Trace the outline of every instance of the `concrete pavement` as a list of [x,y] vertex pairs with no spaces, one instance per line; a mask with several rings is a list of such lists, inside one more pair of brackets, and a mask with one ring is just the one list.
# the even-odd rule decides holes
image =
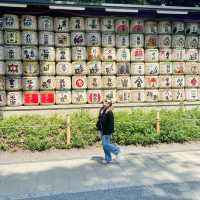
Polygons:
[[[32,153],[25,152],[26,159],[19,158],[17,153],[0,153],[0,200],[22,199],[45,200],[49,200],[53,199],[60,200],[105,200],[109,199],[116,200],[120,199],[143,200],[173,200],[177,199],[184,200],[200,200],[200,147],[198,143],[179,145],[168,145],[159,147],[143,148],[129,147],[125,148],[124,159],[119,162],[114,161],[111,165],[101,165],[102,150],[98,149],[92,152],[83,150],[74,151],[74,156],[64,158],[64,151],[60,151],[60,156],[55,157],[59,152],[54,153],[48,152],[48,157],[44,158],[47,153],[41,153],[41,158],[31,158]],[[81,159],[81,151],[84,152]]]

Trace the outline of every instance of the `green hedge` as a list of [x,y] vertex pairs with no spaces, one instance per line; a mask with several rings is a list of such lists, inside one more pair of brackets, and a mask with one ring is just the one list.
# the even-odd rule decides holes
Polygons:
[[[85,146],[92,145],[99,141],[98,133],[95,126],[96,118],[88,113],[82,111],[71,115],[72,131],[72,141],[70,145],[65,145],[65,137],[66,129],[64,117],[57,115],[47,117],[43,117],[38,115],[30,116],[31,115],[6,118],[0,121],[0,150],[9,150],[28,149],[33,151],[36,150],[40,151],[52,148],[60,149],[73,148],[84,148]],[[140,110],[135,110],[131,112],[115,112],[115,131],[113,139],[113,142],[123,145],[132,145],[130,144],[139,145],[147,145],[159,143],[163,143],[182,142],[200,139],[200,112],[198,109],[190,110],[180,110],[176,111],[167,111],[163,110],[160,112],[161,124],[160,123],[161,129],[160,134],[157,134],[155,127],[156,111],[144,112]]]

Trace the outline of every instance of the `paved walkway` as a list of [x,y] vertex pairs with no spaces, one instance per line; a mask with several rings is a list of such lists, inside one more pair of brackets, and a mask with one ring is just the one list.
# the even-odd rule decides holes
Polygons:
[[200,143],[191,143],[182,145],[178,144],[168,145],[159,145],[148,148],[138,147],[128,147],[124,148],[124,159],[119,162],[114,161],[111,165],[101,165],[102,152],[99,147],[91,148],[84,150],[60,151],[56,151],[37,153],[24,152],[18,153],[0,153],[0,200],[20,199],[33,200],[111,200],[160,200],[187,200],[200,200]]

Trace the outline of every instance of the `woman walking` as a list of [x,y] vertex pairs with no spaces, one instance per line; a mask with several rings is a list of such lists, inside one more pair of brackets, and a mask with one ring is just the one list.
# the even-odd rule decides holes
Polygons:
[[114,116],[112,110],[112,101],[108,100],[107,100],[103,102],[103,106],[100,108],[99,115],[97,123],[97,127],[100,132],[101,137],[102,141],[103,151],[104,149],[105,158],[104,163],[109,163],[112,161],[112,157],[111,153],[112,153],[117,156],[120,154],[120,148],[117,146],[110,143],[111,138],[114,131]]

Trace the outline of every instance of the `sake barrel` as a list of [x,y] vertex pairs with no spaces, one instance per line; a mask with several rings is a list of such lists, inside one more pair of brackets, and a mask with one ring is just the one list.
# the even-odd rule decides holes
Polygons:
[[86,53],[86,47],[72,47],[72,60],[78,61],[85,60],[86,60],[86,56],[87,58]]
[[71,52],[70,48],[56,48],[56,60],[57,62],[61,61],[65,62],[64,61],[70,62],[68,61],[71,61]]
[[83,32],[71,32],[71,45],[74,46],[85,46],[86,44],[85,33]]
[[118,76],[116,79],[116,83],[117,89],[129,89],[131,86],[131,81],[130,76]]
[[130,34],[130,47],[136,48],[140,48],[144,47],[144,35],[142,34]]
[[22,96],[22,92],[8,92],[7,95],[7,105],[10,106],[21,106],[23,103]]
[[198,93],[198,92],[197,88],[191,88],[193,89],[189,88],[191,89],[185,89],[185,94],[186,100],[191,101],[195,101],[199,100]]
[[0,31],[0,45],[3,45],[4,44],[4,40],[3,31]]
[[0,76],[3,75],[5,75],[6,70],[6,66],[4,62],[2,61],[0,61]]
[[128,35],[123,35],[117,34],[116,37],[116,48],[124,48],[129,47],[129,35],[127,34]]
[[117,94],[116,101],[119,103],[127,103],[131,102],[131,90],[117,90]]
[[186,52],[186,61],[193,61],[194,62],[199,60],[199,54],[198,49],[187,49]]
[[76,62],[72,62],[72,74],[79,75],[86,75],[88,71],[87,69],[86,62],[82,61],[78,61]]
[[170,48],[171,46],[171,44],[172,40],[171,35],[159,35],[159,40],[158,38],[159,42],[159,48]]
[[38,60],[38,48],[35,46],[22,46],[22,60],[27,61],[34,61]]
[[102,80],[101,76],[88,76],[87,81],[88,90],[89,89],[100,89],[102,86]]
[[100,31],[100,22],[98,17],[88,17],[88,19],[87,17],[85,21],[86,31],[90,32],[91,31]]
[[5,86],[6,84],[5,80],[5,76],[0,76],[0,91],[3,90],[5,90]]
[[71,77],[65,76],[56,76],[55,79],[55,89],[58,90],[62,90],[71,89]]
[[144,49],[142,48],[135,48],[131,49],[131,61],[138,62],[144,61],[144,57],[145,53],[144,55]]
[[113,104],[114,103],[116,102],[116,90],[103,90],[103,98],[104,102],[106,100],[111,100]]
[[4,40],[6,45],[21,45],[21,38],[20,31],[17,31],[13,30],[15,31],[8,30],[10,31],[5,31],[4,34]]
[[173,67],[172,62],[160,62],[160,74],[165,75],[169,75],[173,73]]
[[181,48],[175,48],[177,49],[173,49],[172,52],[172,60],[175,61],[184,61],[186,58],[185,49]]
[[144,75],[144,63],[131,63],[131,68],[130,69],[131,75]]
[[103,17],[101,20],[101,31],[104,32],[114,32],[115,25],[114,20],[114,18],[112,17]]
[[130,32],[133,33],[144,33],[144,21],[141,19],[132,19],[130,25]]
[[7,76],[6,79],[6,90],[9,91],[17,91],[22,89],[22,81],[21,77],[13,76]]
[[[0,60],[4,60],[4,50],[8,55],[7,50],[8,52],[7,48],[9,47],[5,47],[5,51],[3,46],[0,46]],[[5,56],[5,58],[6,58],[6,57]]]
[[125,18],[118,18],[120,19],[116,19],[115,24],[115,32],[121,34],[129,33],[129,20]]
[[3,17],[3,25],[4,29],[19,29],[19,17],[17,15],[9,14],[4,14]]
[[130,74],[130,63],[128,62],[119,62],[116,64],[117,68],[117,75],[126,75]]
[[40,76],[39,84],[40,86],[40,90],[54,90],[55,88],[55,77],[53,76]]
[[144,90],[131,90],[131,101],[134,102],[138,102],[136,103],[143,102],[144,102]]
[[198,48],[199,45],[200,47],[199,40],[198,36],[186,36],[185,48]]
[[101,36],[100,32],[88,32],[86,35],[86,40],[87,46],[101,46]]
[[102,61],[112,61],[116,60],[116,49],[114,48],[103,48],[102,51]]
[[40,104],[43,105],[51,105],[55,104],[55,92],[53,91],[41,91],[40,94]]
[[171,23],[170,21],[159,21],[158,24],[158,33],[161,34],[171,34],[172,30]]
[[105,89],[109,89],[116,88],[116,76],[102,76],[102,87]]
[[6,64],[6,75],[22,75],[22,70],[23,72],[22,67],[22,63],[19,61],[8,61],[4,64]]
[[118,50],[117,48],[116,59],[118,62],[126,62],[130,61],[130,49],[126,48],[119,48]]
[[185,86],[185,79],[183,75],[177,75],[179,76],[175,75],[172,75],[172,88],[184,88]]
[[6,92],[4,91],[0,91],[0,106],[3,107],[1,106],[6,106],[6,99],[7,101],[6,96]]
[[41,31],[53,31],[53,18],[50,16],[39,16],[38,21],[38,29]]
[[172,86],[172,77],[168,75],[163,75],[159,76],[159,87],[162,88],[171,88]]
[[182,21],[173,21],[172,24],[172,34],[184,34],[185,30],[184,22]]
[[36,16],[28,15],[22,15],[21,18],[21,29],[24,30],[30,30],[34,31],[32,30],[37,30],[37,21]]
[[171,61],[172,59],[172,49],[168,48],[163,48],[159,50],[159,60],[162,61]]
[[5,46],[5,48],[1,47],[0,50],[0,58],[2,58],[4,54],[2,52],[3,48],[5,52],[5,60],[21,60],[21,47],[17,46]]
[[190,21],[192,22],[187,22],[185,25],[185,33],[188,35],[198,34],[199,30],[198,31],[199,26],[198,28],[198,24],[199,23],[195,22]]
[[114,47],[115,45],[115,33],[111,32],[103,32],[102,35],[102,46],[105,47]]
[[185,74],[185,62],[173,62],[173,74],[179,74],[182,75],[180,74]]
[[145,63],[145,75],[158,75],[159,73],[159,63]]
[[55,51],[54,47],[39,47],[39,59],[43,61],[55,61]]
[[44,76],[49,75],[55,75],[55,62],[41,61],[40,64],[40,75],[46,75]]
[[68,32],[69,30],[69,18],[65,17],[55,17],[54,20],[54,31],[57,32]]
[[185,46],[185,35],[172,35],[172,47],[175,48],[184,48]]
[[105,75],[113,75],[117,73],[116,63],[114,62],[102,62],[102,74]]
[[172,96],[172,91],[168,89],[160,89],[159,92],[159,101],[172,101],[173,97]]
[[172,95],[173,101],[184,101],[185,99],[185,90],[183,89],[172,89]]
[[75,89],[86,89],[87,87],[87,80],[86,76],[72,76],[72,88]]
[[71,75],[72,73],[72,66],[70,62],[58,62],[56,65],[56,74],[59,75]]
[[101,62],[99,61],[91,61],[87,63],[88,74],[93,75],[101,75]]
[[185,87],[190,88],[195,88],[199,87],[199,79],[197,75],[185,75]]
[[39,81],[38,77],[23,77],[23,90],[26,91],[39,90]]
[[145,62],[157,62],[159,58],[159,53],[158,49],[146,49],[145,52]]
[[145,80],[144,78],[145,82],[145,87],[148,88],[158,88],[159,86],[159,80],[158,76],[145,76]]
[[156,35],[145,35],[145,47],[148,48],[157,48],[158,46],[158,36]]
[[37,33],[38,32],[32,31],[23,31],[22,34],[22,45],[36,45],[38,44]]
[[87,102],[87,94],[86,90],[72,90],[72,104],[86,104]]
[[54,32],[40,31],[39,34],[39,45],[44,46],[54,46]]
[[40,93],[37,91],[25,91],[27,92],[23,92],[23,104],[26,106],[30,106],[39,105],[40,101]]
[[88,90],[87,93],[87,102],[90,104],[100,104],[101,103],[103,98],[102,91],[100,90]]
[[186,62],[185,65],[185,74],[191,75],[195,75],[200,74],[200,66],[199,62]]
[[60,105],[67,104],[71,104],[72,99],[71,95],[71,91],[70,90],[67,90],[63,91],[56,91],[56,104]]
[[157,29],[157,22],[155,21],[146,21],[145,24],[145,33],[148,34],[157,34],[158,30]]
[[70,20],[70,30],[73,31],[84,31],[85,29],[85,22],[83,17],[71,17]]
[[0,17],[0,30],[3,30],[4,29],[3,24],[3,19],[4,18]]
[[55,33],[55,46],[58,47],[69,47],[70,45],[71,40],[70,35],[69,33]]
[[144,82],[145,84],[144,80],[144,76],[131,76],[131,88],[135,89],[139,89],[144,88]]
[[99,47],[88,47],[87,50],[87,60],[91,61],[92,60],[101,60],[101,48]]
[[34,62],[23,62],[23,75],[26,76],[38,76],[39,74],[39,66],[38,62],[32,61]]
[[145,90],[144,94],[145,92],[145,102],[157,102],[158,100],[159,95],[159,91],[155,89],[147,89],[149,90]]

